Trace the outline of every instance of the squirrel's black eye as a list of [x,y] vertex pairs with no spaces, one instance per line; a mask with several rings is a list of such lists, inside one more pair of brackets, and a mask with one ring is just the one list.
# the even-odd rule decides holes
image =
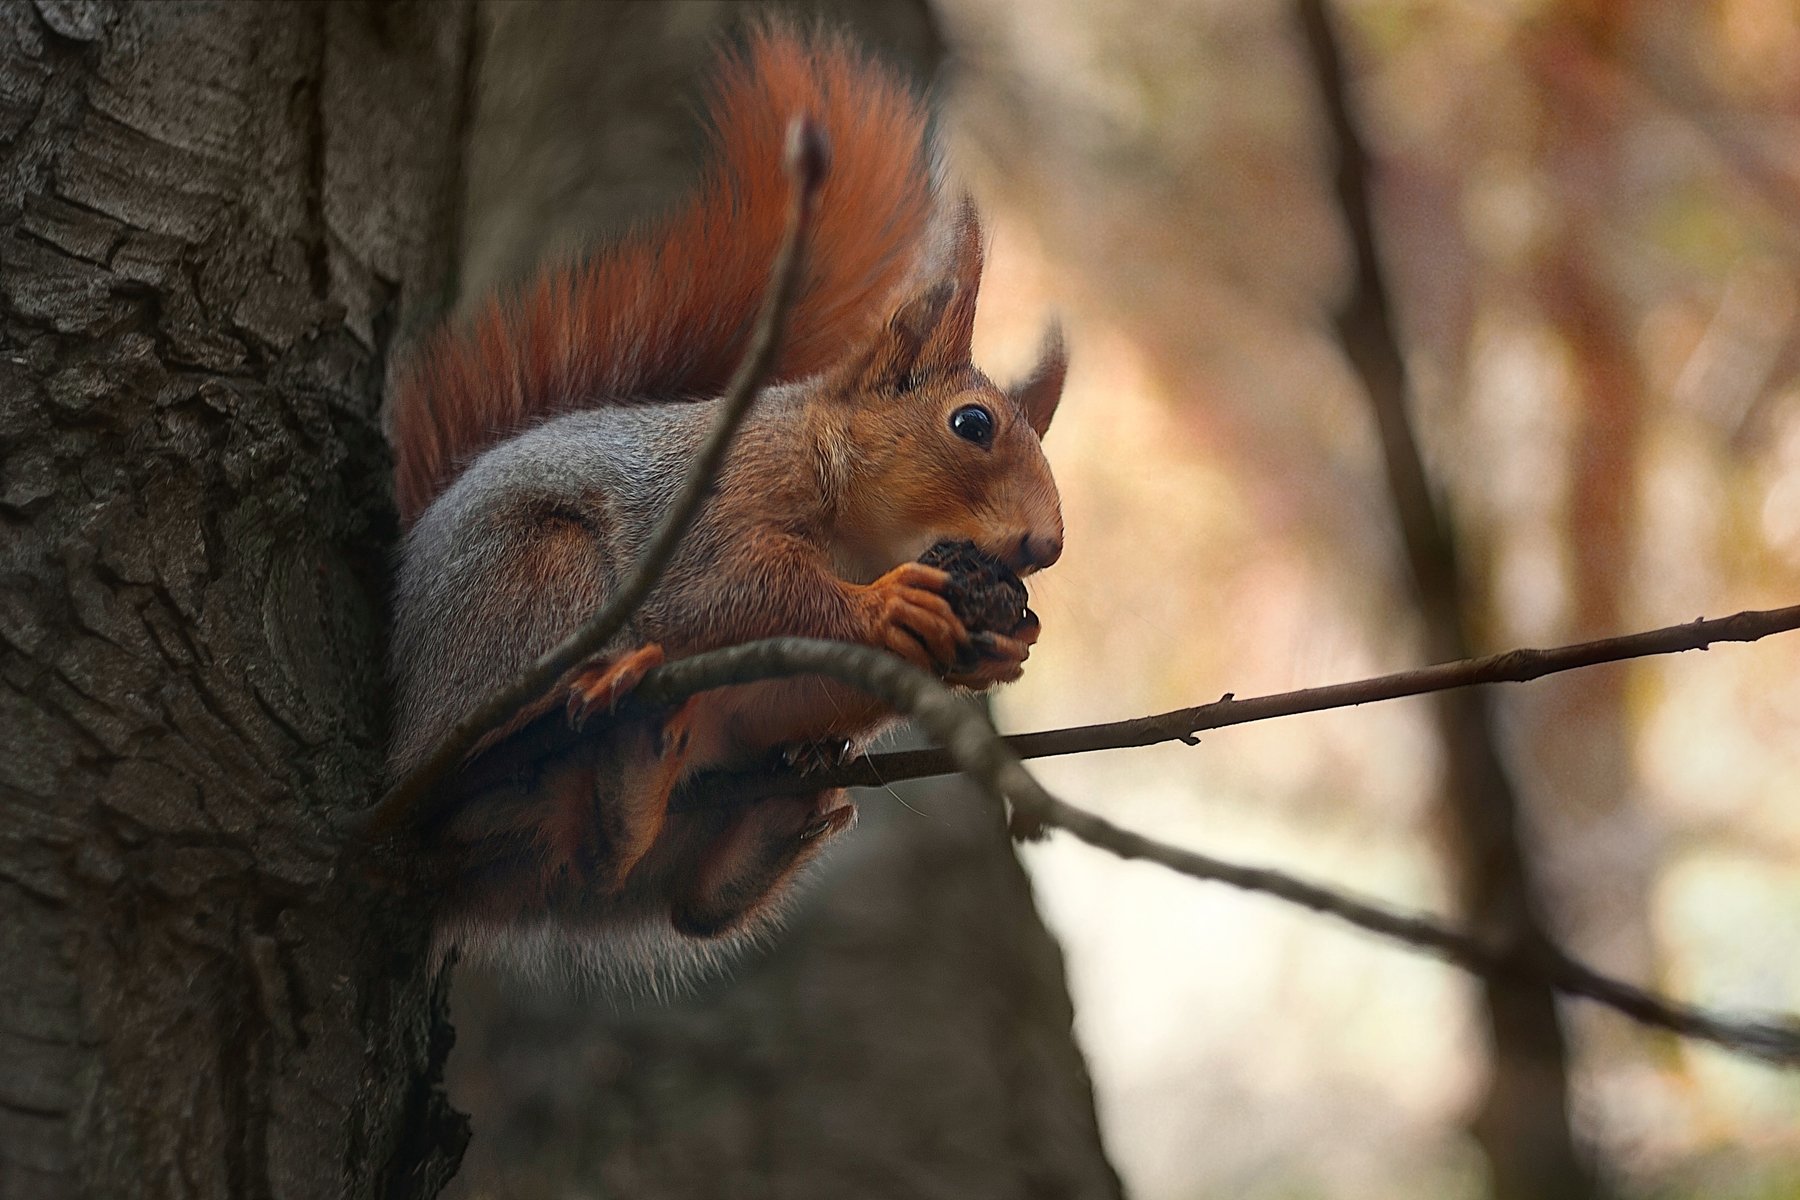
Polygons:
[[972,404],[961,407],[954,411],[950,418],[950,428],[959,437],[985,447],[990,444],[994,435],[995,423],[992,414],[984,407]]

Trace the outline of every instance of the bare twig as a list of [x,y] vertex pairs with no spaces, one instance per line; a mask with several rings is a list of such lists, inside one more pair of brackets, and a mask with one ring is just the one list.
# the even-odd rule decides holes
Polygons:
[[1121,857],[1147,860],[1189,876],[1268,895],[1338,919],[1391,940],[1428,951],[1485,979],[1528,979],[1616,1010],[1640,1024],[1705,1041],[1782,1066],[1800,1066],[1800,1017],[1788,1013],[1772,1019],[1733,1018],[1656,994],[1604,975],[1575,960],[1546,940],[1513,948],[1495,944],[1426,915],[1400,912],[1269,868],[1250,867],[1179,848],[1136,834],[1049,796],[1046,807],[1029,815]]
[[[1547,941],[1491,941],[1423,914],[1403,913],[1272,869],[1246,866],[1169,845],[1129,831],[1052,796],[1032,776],[978,708],[963,701],[933,677],[890,654],[854,644],[783,637],[720,650],[667,664],[648,673],[633,695],[641,702],[668,706],[702,690],[780,676],[818,673],[858,687],[913,718],[992,799],[1013,804],[1015,829],[1059,828],[1090,844],[1125,858],[1148,860],[1186,875],[1270,896],[1327,915],[1406,946],[1426,950],[1485,979],[1532,981],[1610,1007],[1635,1021],[1786,1066],[1800,1066],[1800,1020],[1790,1017],[1762,1020],[1729,1018],[1607,977],[1574,960]],[[819,775],[805,780],[814,790],[831,785]]]
[[774,366],[801,273],[814,207],[825,174],[827,150],[821,129],[804,114],[790,123],[786,164],[792,187],[785,231],[772,268],[771,279],[746,351],[721,400],[717,422],[690,467],[682,488],[629,578],[596,615],[534,662],[520,677],[492,693],[456,724],[432,753],[392,788],[366,819],[366,833],[378,837],[399,829],[423,799],[463,762],[482,737],[547,692],[559,678],[601,649],[620,630],[652,590],[705,501],[737,431]]
[[[1706,649],[1716,642],[1748,642],[1800,628],[1800,605],[1771,610],[1754,611],[1548,649],[1522,649],[1338,684],[1241,699],[1229,695],[1212,703],[1134,719],[1015,735],[1003,739],[1011,752],[1024,759],[1145,746],[1175,740],[1190,740],[1199,732],[1283,717],[1478,685],[1529,681],[1560,672],[1648,656]],[[806,775],[764,772],[716,773],[700,776],[682,790],[680,804],[696,806],[746,794],[773,795],[832,786],[872,786],[958,771],[957,759],[945,750],[933,748],[873,755],[832,770]]]

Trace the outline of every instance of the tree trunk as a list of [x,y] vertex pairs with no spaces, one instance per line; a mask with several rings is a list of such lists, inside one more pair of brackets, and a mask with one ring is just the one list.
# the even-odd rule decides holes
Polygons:
[[[459,1044],[450,1066],[452,1098],[473,1115],[475,1136],[456,1196],[821,1197],[859,1196],[1114,1197],[1120,1186],[1101,1152],[1086,1069],[1074,1044],[1060,953],[1040,921],[999,817],[964,786],[937,785],[859,796],[860,826],[835,847],[772,948],[686,996],[620,1006],[570,987],[521,982],[493,972],[460,969],[453,1004]],[[659,208],[693,179],[698,136],[691,113],[714,36],[749,5],[501,4],[487,6],[480,106],[472,133],[463,299]],[[938,55],[937,38],[922,4],[832,3],[829,16],[878,51],[923,72]],[[596,77],[595,55],[611,66]]]
[[446,291],[439,251],[452,242],[470,21],[464,4],[109,4],[96,0],[14,0],[0,8],[0,633],[0,937],[8,970],[0,989],[0,1194],[8,1198],[430,1196],[453,1169],[464,1133],[435,1083],[447,1042],[423,950],[428,913],[342,863],[341,821],[373,800],[382,764],[381,675],[386,554],[393,534],[388,457],[377,417],[389,344]]
[[[1636,322],[1601,248],[1632,205],[1621,147],[1627,142],[1615,95],[1597,85],[1589,95],[1567,75],[1620,56],[1632,23],[1631,5],[1573,6],[1539,29],[1535,38],[1573,66],[1533,71],[1542,95],[1538,117],[1538,152],[1557,207],[1531,273],[1538,304],[1568,353],[1573,406],[1564,512],[1567,614],[1556,634],[1560,641],[1593,638],[1631,624],[1627,603],[1637,567],[1640,461],[1646,451],[1649,385],[1638,357]],[[1642,806],[1628,722],[1631,670],[1581,672],[1530,695],[1522,709],[1538,774],[1554,784],[1554,803],[1539,806],[1562,903],[1581,955],[1600,967],[1635,979],[1659,979],[1661,972],[1652,915],[1661,837],[1654,816]],[[1642,1039],[1607,1023],[1582,1032],[1611,1056],[1641,1058]]]
[[1030,890],[997,815],[965,784],[859,795],[860,824],[826,861],[773,949],[685,996],[619,1006],[579,991],[521,983],[489,972],[460,972],[453,1007],[459,1042],[450,1067],[451,1097],[473,1115],[474,1135],[465,1168],[447,1195],[470,1198],[624,1196],[645,1200],[975,1197],[993,1200],[1118,1197],[1120,1185],[1101,1152],[1086,1069],[1073,1042],[1060,952],[1034,913]]
[[[1470,607],[1461,578],[1457,538],[1426,471],[1411,417],[1411,387],[1374,228],[1369,160],[1352,116],[1343,60],[1325,0],[1295,0],[1298,20],[1317,78],[1337,156],[1334,189],[1353,247],[1355,270],[1349,295],[1335,317],[1340,343],[1367,392],[1383,452],[1383,462],[1419,614],[1426,662],[1453,661],[1471,656]],[[1569,1117],[1569,1050],[1553,990],[1540,980],[1489,977],[1481,982],[1491,1054],[1490,1076],[1470,1128],[1486,1155],[1496,1200],[1589,1200],[1607,1194],[1575,1140]],[[1432,697],[1445,764],[1437,808],[1467,924],[1504,944],[1529,950],[1547,944],[1549,924],[1514,782],[1499,750],[1491,696],[1482,689],[1463,689]]]

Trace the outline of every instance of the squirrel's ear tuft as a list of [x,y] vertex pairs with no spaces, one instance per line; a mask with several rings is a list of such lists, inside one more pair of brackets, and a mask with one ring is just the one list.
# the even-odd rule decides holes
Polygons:
[[954,285],[954,293],[925,350],[922,361],[933,366],[957,367],[969,364],[976,309],[984,261],[981,222],[972,201],[965,197],[958,206],[952,229],[951,256],[946,273],[946,280]]
[[910,377],[931,369],[953,370],[970,365],[972,334],[983,263],[981,227],[973,205],[965,199],[958,208],[951,231],[952,241],[943,275],[899,306],[870,344],[849,376],[849,382],[858,390],[904,389]]
[[923,363],[923,358],[953,299],[956,286],[948,280],[943,280],[914,295],[896,310],[859,358],[855,360],[847,381],[855,391],[879,391],[905,388],[908,380]]
[[1040,437],[1045,434],[1059,402],[1066,378],[1068,362],[1067,351],[1060,324],[1052,323],[1045,335],[1037,364],[1029,375],[1009,388],[1007,394],[1023,411],[1030,425]]

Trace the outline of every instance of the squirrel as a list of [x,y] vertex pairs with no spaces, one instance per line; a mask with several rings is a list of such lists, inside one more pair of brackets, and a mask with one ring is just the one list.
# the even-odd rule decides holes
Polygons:
[[768,925],[798,870],[855,817],[843,790],[761,798],[690,812],[671,811],[670,793],[696,771],[862,747],[894,718],[867,695],[818,677],[764,681],[707,692],[656,718],[604,717],[659,662],[771,636],[824,637],[888,650],[964,689],[979,690],[1018,678],[1038,625],[982,639],[978,654],[944,595],[950,576],[915,560],[940,540],[965,539],[1021,575],[1052,565],[1064,545],[1058,491],[1040,445],[1061,394],[1067,357],[1053,327],[1038,365],[1022,382],[1002,390],[971,363],[970,341],[982,268],[982,230],[970,203],[944,197],[923,104],[904,82],[839,36],[766,23],[718,57],[707,107],[711,154],[695,195],[670,215],[581,266],[560,268],[429,340],[402,376],[390,416],[403,537],[390,662],[397,700],[389,769],[398,778],[424,759],[471,703],[582,624],[626,577],[673,499],[750,334],[782,230],[790,184],[781,164],[788,119],[803,114],[822,132],[830,154],[803,273],[774,370],[734,442],[707,501],[652,592],[614,642],[480,744],[431,804],[430,833],[448,866],[438,952],[558,962],[633,981],[675,980]]

